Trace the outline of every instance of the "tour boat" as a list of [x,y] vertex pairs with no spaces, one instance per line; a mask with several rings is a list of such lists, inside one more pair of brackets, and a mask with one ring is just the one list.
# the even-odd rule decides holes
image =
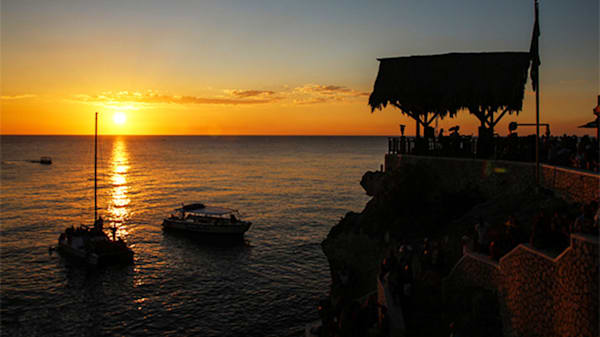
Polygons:
[[243,236],[246,231],[250,228],[251,222],[241,220],[239,212],[233,209],[213,206],[209,206],[199,203],[184,205],[180,208],[175,209],[175,213],[169,217],[164,219],[162,226],[166,230],[177,230],[201,234],[221,236]]
[[112,239],[104,231],[102,217],[98,217],[97,210],[97,145],[98,113],[96,113],[95,136],[94,141],[95,145],[94,162],[94,224],[93,228],[83,225],[76,227],[72,226],[68,228],[59,236],[57,250],[63,256],[80,260],[86,264],[94,266],[116,264],[131,264],[133,261],[133,252],[121,238],[116,239],[116,227],[109,228],[112,232]]

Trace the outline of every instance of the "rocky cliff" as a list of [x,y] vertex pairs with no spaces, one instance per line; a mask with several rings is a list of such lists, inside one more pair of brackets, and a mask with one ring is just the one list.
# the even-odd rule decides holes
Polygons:
[[439,182],[443,179],[426,165],[408,164],[401,169],[388,172],[365,172],[360,184],[372,198],[361,213],[348,212],[332,229],[322,244],[323,250],[329,261],[332,277],[334,294],[339,284],[338,271],[343,269],[351,274],[351,295],[360,296],[375,288],[375,276],[386,248],[398,243],[419,240],[425,237],[438,237],[443,236],[452,220],[457,218],[477,204],[484,200],[476,186],[469,186],[456,190],[449,189]]
[[[438,274],[424,275],[425,284],[415,290],[416,301],[429,304],[422,312],[428,312],[442,303],[439,297],[440,280],[461,257],[461,236],[472,233],[474,224],[482,217],[493,226],[502,226],[510,214],[527,227],[535,215],[541,210],[568,209],[568,204],[548,190],[536,189],[530,184],[519,183],[521,178],[513,172],[488,166],[479,171],[472,169],[468,172],[459,168],[466,164],[459,161],[455,168],[450,162],[438,165],[432,160],[419,161],[404,162],[400,167],[388,172],[366,172],[360,183],[367,194],[372,197],[360,213],[349,212],[331,229],[327,237],[322,243],[322,248],[329,261],[332,281],[331,298],[333,303],[358,298],[375,290],[381,262],[388,252],[404,243],[419,244],[424,238],[443,243],[442,252],[444,259]],[[438,320],[446,314],[441,313],[435,318],[426,319]]]

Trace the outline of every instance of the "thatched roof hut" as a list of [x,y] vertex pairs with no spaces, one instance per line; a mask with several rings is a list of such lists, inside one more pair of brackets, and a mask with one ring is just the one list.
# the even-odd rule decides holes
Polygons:
[[[511,113],[521,111],[530,58],[529,52],[484,52],[482,53],[454,53],[435,55],[386,58],[378,59],[380,63],[379,71],[369,101],[372,111],[383,108],[388,104],[392,104],[425,126],[429,125],[436,115],[442,117],[455,115],[460,109],[468,109],[482,121],[482,126],[488,125],[491,129],[502,116],[494,121],[493,112],[500,110]],[[434,113],[432,117],[428,120],[428,113]]]

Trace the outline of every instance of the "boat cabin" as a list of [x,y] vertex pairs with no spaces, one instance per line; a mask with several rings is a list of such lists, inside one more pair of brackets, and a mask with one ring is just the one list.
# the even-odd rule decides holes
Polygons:
[[172,218],[178,218],[188,222],[205,223],[235,223],[240,221],[241,216],[237,210],[227,208],[211,206],[207,206],[197,203],[195,204],[184,205],[180,208],[176,209],[177,215],[172,215]]

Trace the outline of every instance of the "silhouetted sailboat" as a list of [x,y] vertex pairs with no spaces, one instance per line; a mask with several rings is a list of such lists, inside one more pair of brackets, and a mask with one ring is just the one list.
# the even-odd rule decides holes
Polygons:
[[104,232],[103,223],[103,219],[97,216],[97,147],[98,113],[96,113],[94,147],[94,224],[92,228],[85,225],[77,227],[72,226],[68,228],[59,236],[57,249],[62,255],[82,261],[87,264],[92,265],[129,264],[133,262],[133,252],[121,238],[116,239],[116,227],[111,228],[112,232],[112,239]]

